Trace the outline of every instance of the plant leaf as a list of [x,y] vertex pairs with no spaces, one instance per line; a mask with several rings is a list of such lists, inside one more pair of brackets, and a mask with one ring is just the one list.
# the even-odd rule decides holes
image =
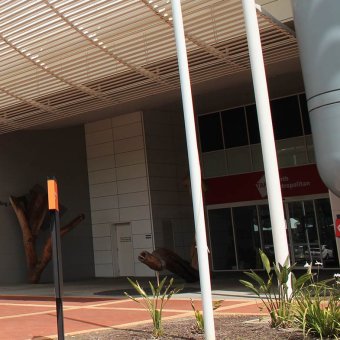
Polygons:
[[256,289],[254,285],[250,282],[243,280],[239,280],[240,282],[241,283],[246,287],[250,289],[252,291],[258,296],[260,296],[260,293],[258,289]]
[[252,271],[251,272],[247,272],[243,273],[245,274],[251,278],[255,281],[261,286],[265,286],[265,282],[264,281],[259,275]]
[[266,254],[260,249],[261,250],[259,250],[262,263],[268,275],[270,274],[271,270],[270,262]]

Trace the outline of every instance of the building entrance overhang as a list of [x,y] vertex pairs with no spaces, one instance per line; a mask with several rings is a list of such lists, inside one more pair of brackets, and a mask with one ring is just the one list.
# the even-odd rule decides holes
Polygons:
[[[1,2],[0,25],[0,54],[1,58],[0,103],[0,134],[12,131],[55,124],[59,121],[77,117],[79,124],[86,113],[105,108],[113,108],[119,105],[152,96],[158,96],[180,88],[170,0],[122,0],[103,1],[81,0],[36,0],[32,1],[5,1]],[[241,0],[222,1],[218,0],[197,1],[181,0],[192,84],[199,84],[250,69],[242,6]],[[297,43],[293,32],[258,7],[258,17],[265,61],[267,65],[298,57]]]

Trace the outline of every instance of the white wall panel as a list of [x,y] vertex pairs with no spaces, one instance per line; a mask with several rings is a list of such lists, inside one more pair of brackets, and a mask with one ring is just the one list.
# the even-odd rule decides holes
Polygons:
[[87,158],[89,159],[94,158],[111,155],[113,154],[113,141],[105,143],[94,145],[88,146],[87,149]]
[[143,162],[139,164],[131,165],[127,166],[119,167],[116,168],[116,172],[117,180],[123,180],[141,177],[147,177],[146,166]]
[[150,218],[150,210],[149,205],[145,205],[147,206],[141,206],[124,208],[120,208],[120,220],[122,221],[126,221],[141,220]]
[[95,251],[94,254],[94,260],[96,265],[99,264],[112,264],[112,252],[110,251]]
[[[87,144],[88,174],[90,186],[91,208],[93,236],[93,245],[95,254],[96,276],[107,277],[113,276],[119,266],[114,249],[118,248],[115,238],[116,233],[112,233],[112,224],[117,223],[130,223],[133,235],[138,237],[132,241],[133,247],[139,250],[146,247],[152,251],[153,245],[153,240],[151,236],[152,226],[150,215],[150,199],[145,154],[145,148],[141,112],[135,112],[130,114],[114,117],[110,121],[106,120],[89,124],[85,126]],[[146,274],[150,275],[147,266],[137,266],[135,275]],[[151,275],[155,275],[152,270]]]
[[103,210],[112,209],[116,209],[119,207],[118,202],[118,196],[116,195],[112,196],[107,196],[101,197],[91,198],[91,209],[92,211]]
[[90,185],[89,189],[90,191],[90,197],[99,197],[116,195],[117,193],[117,186],[116,182],[112,182],[110,183],[105,183]]
[[86,145],[88,146],[105,143],[105,142],[109,142],[113,140],[112,131],[111,127],[110,129],[105,130],[87,134],[86,137]]
[[141,136],[143,135],[143,131],[141,122],[131,124],[122,126],[114,128],[113,129],[113,137],[114,141],[118,140],[125,139],[136,136]]
[[92,223],[96,223],[94,224],[101,223],[114,223],[119,222],[119,210],[117,209],[110,209],[108,210],[104,210],[92,211],[91,215],[92,217]]
[[147,178],[145,177],[140,177],[142,178],[137,178],[126,180],[121,181],[117,181],[117,184],[118,194],[130,193],[135,192],[144,191],[148,190],[148,185]]
[[109,155],[109,156],[94,158],[96,159],[88,159],[88,171],[90,172],[105,169],[114,168],[115,166],[115,160],[114,155]]
[[142,191],[140,192],[130,193],[126,194],[122,194],[118,195],[119,203],[119,207],[121,208],[126,207],[130,207],[142,205],[148,205],[149,203],[149,195],[148,191]]
[[113,268],[112,264],[96,264],[95,267],[95,273],[96,277],[113,277]]
[[152,237],[148,237],[152,234],[146,234],[142,235],[133,235],[133,243],[139,246],[137,247],[141,249],[146,249],[150,248],[151,250],[152,246]]
[[140,220],[132,221],[132,234],[149,234],[152,232],[152,228],[150,219],[146,219],[144,220]]
[[144,141],[143,136],[137,136],[135,137],[128,138],[126,139],[116,140],[114,144],[114,149],[115,153],[120,153],[144,149]]
[[124,153],[116,154],[116,166],[119,167],[125,166],[138,164],[141,163],[145,163],[145,154],[144,150],[136,150],[138,151],[133,151]]
[[111,168],[113,169],[107,169],[95,171],[89,173],[89,184],[99,184],[103,183],[112,182],[116,180],[116,176],[115,169]]

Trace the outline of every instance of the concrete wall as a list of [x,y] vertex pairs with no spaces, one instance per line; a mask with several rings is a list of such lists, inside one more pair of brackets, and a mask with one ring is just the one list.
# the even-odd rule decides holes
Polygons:
[[154,275],[153,271],[138,261],[138,256],[141,250],[153,251],[152,227],[148,180],[142,115],[141,111],[127,114],[91,123],[85,125],[90,192],[95,266],[95,273],[97,277],[110,277],[119,276],[118,258],[115,225],[122,223],[130,223],[132,231],[132,245],[134,253],[132,275],[141,276]]
[[190,259],[190,247],[194,238],[194,224],[193,219],[192,204],[188,187],[183,184],[188,177],[188,164],[183,116],[180,110],[172,111],[161,110],[157,111],[144,112],[144,118],[147,156],[148,162],[153,223],[156,247],[165,247],[171,249],[184,258]]
[[[83,127],[77,127],[64,129],[37,131],[24,131],[0,136],[0,201],[7,202],[9,195],[18,196],[26,194],[34,184],[46,185],[46,179],[48,175],[54,175],[58,178],[60,203],[68,209],[61,219],[62,223],[66,223],[80,213],[85,213],[86,219],[79,226],[64,237],[62,241],[64,280],[71,280],[89,278],[94,275],[92,241],[87,174],[84,134]],[[27,282],[26,267],[26,262],[22,242],[22,234],[17,220],[11,207],[7,207],[0,205],[0,283],[12,283]],[[42,277],[42,282],[52,280],[52,267],[50,263]],[[48,230],[42,236],[47,236]]]

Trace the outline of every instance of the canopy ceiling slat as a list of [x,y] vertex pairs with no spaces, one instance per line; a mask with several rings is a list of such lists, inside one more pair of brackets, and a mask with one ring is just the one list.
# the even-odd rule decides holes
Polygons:
[[[171,11],[171,4],[169,0],[7,0],[0,3],[0,134],[36,126],[157,94],[180,88]],[[250,69],[241,0],[210,0],[200,1],[182,0],[182,7],[192,84],[196,84]],[[268,64],[294,58],[298,55],[296,39],[292,32],[260,10],[258,16],[265,61]]]

